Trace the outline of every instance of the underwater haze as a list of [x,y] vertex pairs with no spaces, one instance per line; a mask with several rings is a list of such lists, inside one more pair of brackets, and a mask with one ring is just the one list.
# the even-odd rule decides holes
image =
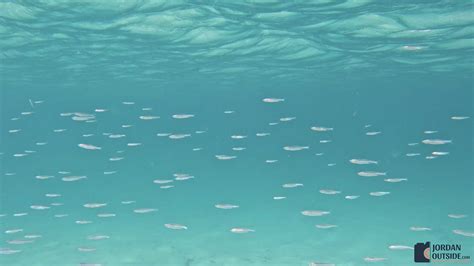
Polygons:
[[102,265],[247,266],[413,265],[416,243],[459,245],[464,259],[436,262],[445,265],[471,265],[474,252],[473,88],[474,12],[472,1],[282,0],[167,1],[157,0],[2,0],[0,9],[0,266]]

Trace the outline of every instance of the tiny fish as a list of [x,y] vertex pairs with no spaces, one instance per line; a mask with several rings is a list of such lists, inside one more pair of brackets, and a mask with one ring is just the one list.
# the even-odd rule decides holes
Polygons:
[[284,102],[285,100],[286,99],[278,98],[264,98],[262,101],[266,103],[275,103]]
[[385,176],[386,174],[385,172],[381,172],[365,171],[361,171],[363,172],[358,172],[358,174],[359,176],[368,177]]
[[173,117],[171,118],[178,119],[186,119],[194,117],[196,115],[190,114],[176,114],[171,116]]
[[230,230],[232,233],[236,233],[241,234],[246,233],[255,232],[255,230],[246,228],[233,228]]
[[378,164],[378,162],[373,160],[361,159],[352,159],[348,161],[353,164],[363,165],[374,164]]
[[378,197],[380,196],[384,196],[390,194],[390,192],[384,192],[380,191],[382,192],[370,192],[369,195]]
[[289,151],[299,151],[307,149],[309,149],[309,146],[287,146],[283,147],[284,150]]
[[84,149],[91,150],[100,150],[103,148],[89,144],[84,144],[80,143],[82,144],[78,144],[79,147]]
[[426,139],[422,141],[422,143],[430,145],[442,145],[452,143],[452,140],[433,139]]
[[225,210],[239,208],[239,206],[238,205],[226,204],[216,204],[215,207],[219,209],[227,209]]
[[328,211],[312,210],[305,210],[300,213],[304,215],[305,216],[322,216],[330,214],[330,212]]
[[165,227],[169,229],[178,230],[187,230],[188,228],[188,227],[183,225],[177,224],[164,224]]

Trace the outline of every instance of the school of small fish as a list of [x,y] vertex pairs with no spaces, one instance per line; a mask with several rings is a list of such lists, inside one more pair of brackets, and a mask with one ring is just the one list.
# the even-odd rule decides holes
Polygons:
[[[79,141],[72,145],[64,147],[65,157],[69,149],[75,149],[85,156],[94,156],[95,163],[104,165],[103,178],[111,178],[118,173],[117,165],[127,163],[128,156],[139,156],[136,150],[151,144],[134,135],[131,142],[123,142],[122,149],[118,150],[109,145],[129,138],[126,128],[132,128],[137,123],[152,123],[171,118],[178,123],[185,123],[200,117],[200,114],[179,113],[166,116],[148,113],[155,110],[149,106],[140,109],[147,113],[136,117],[136,121],[125,121],[119,126],[106,132],[95,131],[86,125],[93,123],[97,124],[113,115],[113,108],[96,108],[92,110],[67,112],[56,114],[77,123],[69,128],[61,128],[49,129],[55,134],[74,134],[74,128],[87,128],[87,132],[82,132],[74,137]],[[362,194],[355,194],[357,191],[343,191],[335,186],[322,186],[318,188],[305,186],[305,179],[300,177],[289,178],[273,188],[275,192],[274,196],[268,199],[285,203],[298,191],[310,191],[328,198],[338,198],[356,203],[362,199],[369,201],[381,201],[394,194],[403,193],[403,185],[417,178],[413,176],[405,177],[392,176],[385,161],[374,158],[367,158],[361,154],[351,155],[349,149],[344,162],[330,162],[326,164],[330,167],[346,166],[354,169],[352,178],[357,178],[369,185],[383,183],[394,189],[380,190],[374,189]],[[83,208],[90,209],[93,217],[78,217],[72,210],[67,214],[60,200],[67,196],[67,190],[62,190],[56,185],[49,185],[50,191],[40,194],[47,198],[58,200],[48,204],[46,200],[35,202],[14,213],[2,213],[0,217],[12,216],[17,217],[33,215],[48,215],[56,219],[72,219],[68,221],[84,228],[98,222],[106,222],[122,215],[134,215],[142,217],[158,216],[165,212],[159,203],[151,206],[134,199],[105,202],[89,202],[79,199]],[[306,230],[316,230],[331,234],[349,225],[340,219],[332,218],[341,214],[324,203],[316,203],[294,210],[294,216],[314,223]],[[456,142],[437,130],[427,130],[421,133],[440,137],[425,138],[420,134],[419,141],[406,144],[413,150],[404,154],[413,159],[423,156],[428,160],[445,158],[450,155],[449,146]],[[34,244],[39,241],[44,241],[49,237],[29,230],[26,225],[23,229],[13,223],[2,225],[5,242],[0,245],[0,255],[14,256],[24,251],[20,247]],[[263,132],[256,130],[250,134],[236,132],[225,137],[238,144],[229,149],[222,149],[222,153],[212,155],[209,159],[220,166],[248,155],[247,141],[277,135],[278,131]],[[169,176],[155,176],[146,181],[139,177],[130,177],[129,182],[146,182],[150,188],[161,191],[180,189],[182,182],[201,182],[205,177],[184,172],[179,172]],[[46,171],[33,176],[37,181],[49,184],[59,181],[71,186],[87,186],[89,180],[100,177],[82,175],[77,171],[64,171],[60,170],[57,174]],[[286,146],[276,147],[288,156],[297,156],[305,153],[314,156],[325,156],[314,144],[289,141]],[[193,139],[199,134],[213,134],[205,130],[195,130],[191,132],[183,132],[170,130],[152,134],[162,140],[166,140],[177,146],[189,139]],[[83,242],[76,247],[77,252],[98,252],[94,242],[113,241],[116,236],[94,232],[83,237],[89,242]],[[306,126],[307,133],[322,138],[317,140],[320,144],[331,145],[336,128],[329,125],[313,125]],[[244,211],[251,207],[244,204],[216,199],[214,206],[210,205],[209,214],[218,213],[223,215],[234,212]],[[33,146],[26,150],[9,153],[2,152],[2,156],[10,156],[19,159],[41,153],[41,147],[55,144],[55,138],[35,140]],[[197,228],[190,222],[171,217],[169,222],[155,228],[157,230],[169,229],[170,234],[184,234]],[[228,225],[226,232],[249,237],[265,230],[256,225],[235,223]],[[268,97],[260,100],[260,104],[277,106],[289,102],[283,98]],[[474,237],[473,228],[452,228],[450,233],[464,237]],[[300,121],[294,116],[279,117],[277,122],[269,122],[270,126],[296,123]],[[42,105],[46,105],[48,101],[35,101],[29,100],[35,111],[20,113],[33,117],[39,113]],[[403,229],[417,232],[430,231],[440,229],[417,225]],[[361,261],[373,263],[390,259],[376,256],[361,256]],[[393,244],[386,247],[390,250],[399,251],[414,249],[409,245]],[[471,117],[455,115],[446,119],[456,123],[463,123]],[[450,213],[445,216],[454,220],[464,219],[470,215],[463,213]],[[93,141],[87,141],[95,136],[102,136],[108,139],[99,146]],[[382,131],[367,131],[364,135],[376,138],[383,137]],[[5,130],[7,134],[23,134],[23,130],[19,127]],[[139,104],[133,101],[125,101],[118,103],[127,108]],[[260,161],[267,164],[280,164],[280,160],[270,158]],[[205,150],[205,146],[192,148],[193,153]],[[125,211],[119,211],[119,205],[132,205]],[[433,147],[429,152],[415,149],[418,147]],[[4,172],[5,177],[15,177],[15,172]],[[237,115],[236,111],[221,111],[226,115]],[[311,262],[310,265],[334,265],[332,264]],[[343,218],[350,220],[350,214]],[[363,129],[373,126],[366,124]]]

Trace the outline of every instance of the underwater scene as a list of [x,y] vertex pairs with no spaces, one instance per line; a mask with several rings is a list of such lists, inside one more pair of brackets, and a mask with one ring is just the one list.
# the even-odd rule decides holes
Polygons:
[[474,1],[426,0],[397,1],[355,0],[169,0],[1,0],[0,11],[0,265],[4,266],[149,266],[248,266],[270,265],[293,266],[370,265],[474,265],[474,160],[473,156],[474,24]]

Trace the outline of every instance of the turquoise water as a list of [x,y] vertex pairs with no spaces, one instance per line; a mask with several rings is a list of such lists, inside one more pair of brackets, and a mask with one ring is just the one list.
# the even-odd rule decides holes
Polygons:
[[0,130],[0,265],[413,265],[413,246],[419,242],[462,244],[462,254],[474,256],[473,94],[472,59],[474,19],[471,1],[194,1],[42,1],[1,1],[0,6]]

